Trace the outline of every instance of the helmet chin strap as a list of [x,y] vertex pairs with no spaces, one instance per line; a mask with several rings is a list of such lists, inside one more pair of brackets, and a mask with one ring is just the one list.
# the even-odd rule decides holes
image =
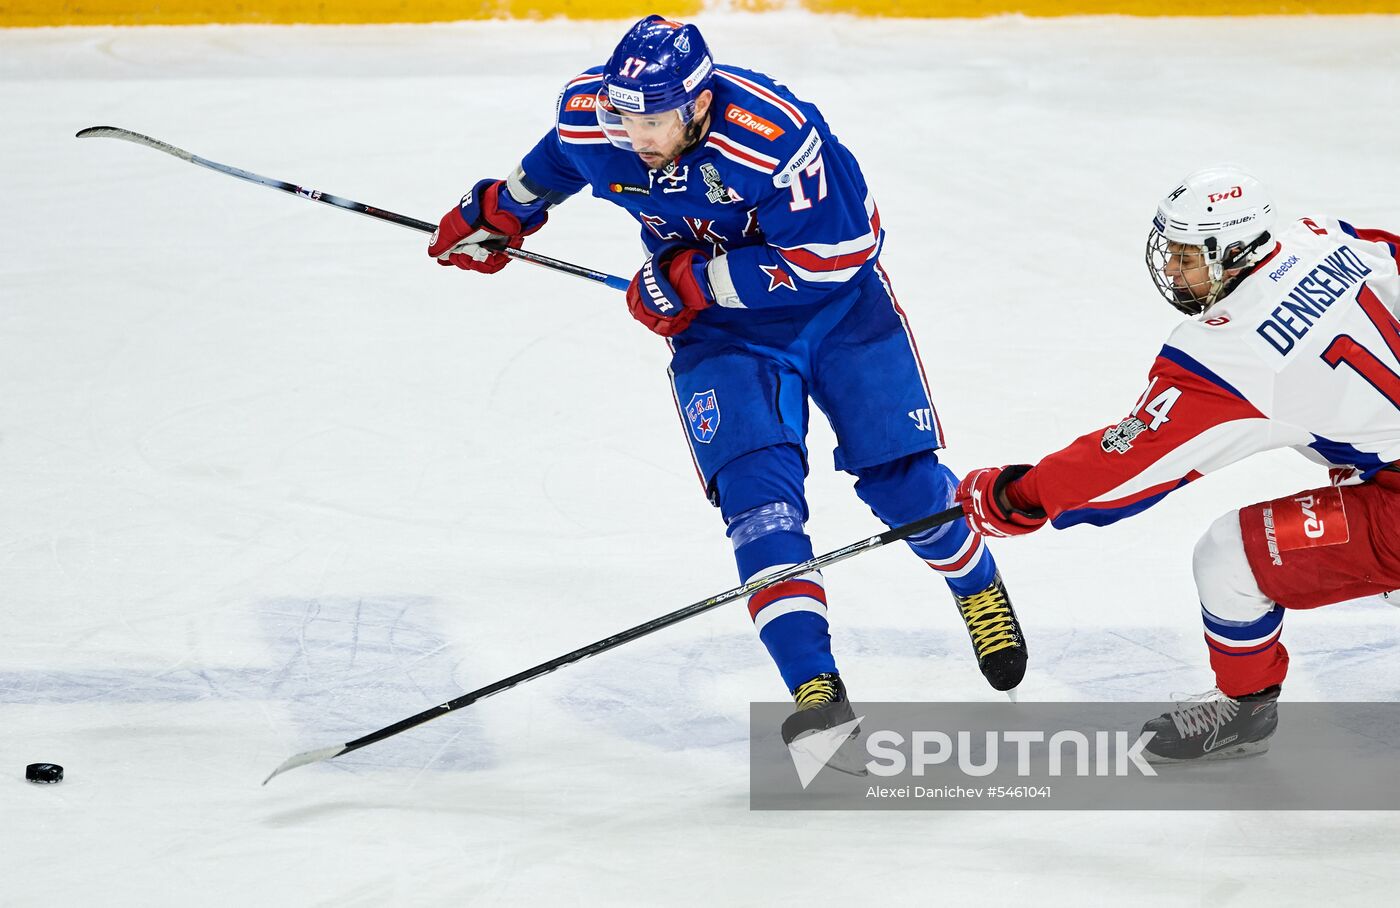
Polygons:
[[685,126],[685,137],[686,141],[680,152],[678,152],[677,157],[686,154],[698,147],[703,137],[708,130],[710,117],[708,109],[704,115],[693,120]]
[[658,167],[651,169],[663,171],[672,166],[682,156],[696,149],[700,144],[703,137],[708,130],[710,118],[708,111],[703,117],[696,118],[686,125],[683,133],[684,143],[675,156]]
[[1247,244],[1235,244],[1220,253],[1215,237],[1208,237],[1204,245],[1209,263],[1210,291],[1203,303],[1202,312],[1206,311],[1230,293],[1234,288],[1251,270],[1257,259],[1256,253],[1266,244],[1273,241],[1271,234],[1266,231]]

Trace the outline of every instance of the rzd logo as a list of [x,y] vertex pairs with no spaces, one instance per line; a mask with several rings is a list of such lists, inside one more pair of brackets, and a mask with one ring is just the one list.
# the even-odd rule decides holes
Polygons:
[[1233,198],[1237,199],[1242,197],[1242,186],[1236,186],[1223,193],[1210,193],[1207,200],[1212,204],[1229,199]]
[[1321,539],[1325,533],[1325,525],[1314,509],[1316,505],[1313,496],[1309,495],[1294,499],[1299,503],[1304,517],[1303,532],[1309,539]]

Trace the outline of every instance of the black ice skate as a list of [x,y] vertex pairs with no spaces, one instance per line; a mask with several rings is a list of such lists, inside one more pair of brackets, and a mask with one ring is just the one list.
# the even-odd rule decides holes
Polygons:
[[[792,749],[806,749],[803,740],[856,720],[843,683],[838,674],[823,673],[800,685],[792,692],[798,708],[783,721],[781,732],[784,742]],[[817,756],[818,760],[835,769],[855,775],[867,775],[866,770],[851,744],[859,736],[860,728],[853,724],[846,736],[846,740],[832,757]]]
[[1230,759],[1265,753],[1277,726],[1277,701],[1281,687],[1277,685],[1233,700],[1216,689],[1191,702],[1179,703],[1175,709],[1147,722],[1142,732],[1154,732],[1154,736],[1144,749],[1145,758],[1151,763],[1167,763]]
[[1000,574],[998,571],[990,584],[981,591],[965,596],[955,596],[955,600],[971,637],[979,668],[990,685],[998,691],[1010,691],[1017,687],[1023,678],[1027,663],[1027,650],[1025,640]]

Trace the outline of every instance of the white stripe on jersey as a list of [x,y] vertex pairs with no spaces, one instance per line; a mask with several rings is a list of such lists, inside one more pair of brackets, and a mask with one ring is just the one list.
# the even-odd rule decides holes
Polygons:
[[798,277],[808,282],[817,283],[838,283],[847,281],[858,273],[865,263],[852,267],[836,270],[815,272],[803,268],[785,258],[782,263]]
[[780,164],[776,158],[764,154],[719,133],[711,133],[704,144],[714,148],[727,158],[746,167],[771,176]]
[[[873,228],[858,238],[832,243],[812,243],[780,248],[795,250],[799,249],[809,251],[824,258],[833,258],[863,250],[873,245],[877,236]],[[867,217],[873,219],[875,211],[875,204],[871,195],[867,193],[864,204]]]
[[797,127],[803,126],[806,122],[805,118],[797,107],[772,91],[744,77],[717,69],[716,74],[777,108]]
[[571,144],[589,145],[594,144],[609,144],[609,140],[601,129],[593,128],[566,126],[561,124],[556,128],[561,141]]

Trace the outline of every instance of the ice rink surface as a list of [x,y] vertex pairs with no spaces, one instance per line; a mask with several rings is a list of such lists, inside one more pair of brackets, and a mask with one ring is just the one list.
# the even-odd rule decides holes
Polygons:
[[[1399,881],[1400,816],[1388,813],[753,813],[747,808],[747,703],[785,694],[741,607],[717,611],[374,746],[258,786],[292,752],[347,741],[462,692],[734,585],[734,571],[719,517],[702,499],[665,379],[666,346],[629,319],[620,293],[517,263],[494,279],[432,266],[419,235],[248,185],[128,144],[72,138],[86,125],[124,125],[233,165],[433,221],[478,177],[505,175],[546,128],[562,82],[606,57],[625,24],[551,22],[420,27],[81,29],[0,32],[0,693],[0,905],[764,904],[1195,905],[1388,904]],[[1141,259],[1154,204],[1188,170],[1223,159],[1247,164],[1274,187],[1283,215],[1337,214],[1359,225],[1400,227],[1400,18],[880,21],[785,15],[699,19],[719,60],[770,72],[821,108],[864,167],[889,233],[884,261],[918,336],[957,469],[1034,459],[1125,414],[1176,315],[1154,295]],[[1193,542],[1226,509],[1324,483],[1322,471],[1286,451],[1222,471],[1117,527],[1045,533],[996,548],[1030,642],[1024,699],[1158,699],[1211,687],[1189,567]],[[836,654],[856,699],[991,699],[943,583],[894,546],[827,571]],[[1295,658],[1285,700],[1393,699],[1400,694],[1400,613],[1375,601],[1289,616],[1284,635]],[[539,251],[629,276],[642,260],[634,225],[605,202],[574,198],[530,244]],[[881,529],[830,465],[831,432],[814,421],[811,532],[820,553]],[[41,759],[68,767],[60,786],[25,784],[22,766]]]

